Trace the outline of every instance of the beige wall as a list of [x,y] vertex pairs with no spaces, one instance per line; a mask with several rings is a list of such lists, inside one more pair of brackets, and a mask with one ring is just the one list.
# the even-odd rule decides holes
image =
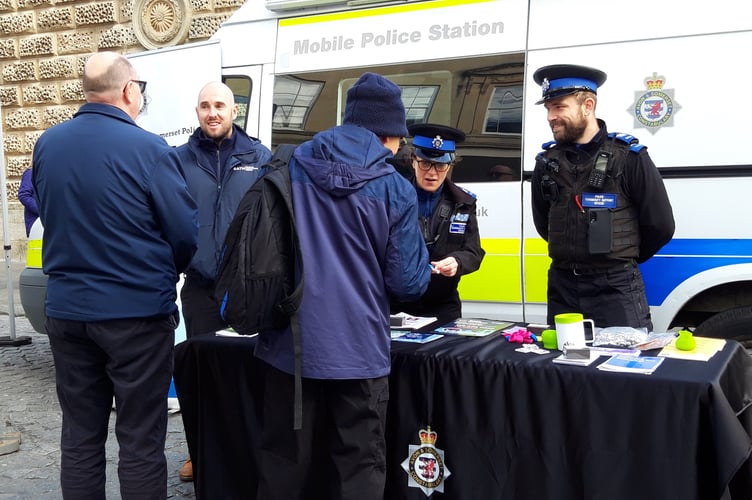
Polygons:
[[46,128],[70,118],[83,102],[80,77],[84,61],[93,52],[108,50],[129,54],[155,48],[205,40],[211,37],[219,27],[246,0],[132,0],[110,1],[46,0],[0,0],[0,100],[3,137],[4,166],[7,180],[8,207],[8,225],[14,260],[24,260],[26,243],[22,206],[17,198],[20,176],[31,164],[31,153],[36,140]]

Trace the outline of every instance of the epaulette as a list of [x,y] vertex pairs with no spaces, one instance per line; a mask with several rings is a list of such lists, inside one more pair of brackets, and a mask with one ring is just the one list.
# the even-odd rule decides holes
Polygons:
[[468,190],[463,187],[459,186],[456,187],[458,187],[467,194],[474,198],[475,199],[477,199],[477,195],[474,193]]
[[612,132],[607,135],[611,139],[618,140],[628,145],[631,152],[638,153],[643,149],[647,148],[645,145],[639,144],[639,140],[635,137],[629,134]]
[[556,141],[554,139],[553,141],[549,141],[545,143],[543,143],[541,147],[542,147],[543,150],[547,150],[556,145]]

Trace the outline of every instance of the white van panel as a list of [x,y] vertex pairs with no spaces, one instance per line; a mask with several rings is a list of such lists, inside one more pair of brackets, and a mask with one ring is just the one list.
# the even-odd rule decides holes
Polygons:
[[[749,0],[718,0],[711,2],[696,0],[632,0],[624,3],[608,2],[601,0],[530,0],[530,27],[529,50],[536,50],[555,47],[607,43],[618,41],[662,38],[681,36],[688,34],[705,34],[752,29],[752,19]],[[665,53],[666,59],[682,55],[677,53]],[[590,65],[600,67],[602,60],[593,60]],[[633,59],[622,59],[623,64],[630,64]]]
[[[648,147],[652,159],[658,167],[749,164],[751,155],[738,154],[740,150],[748,141],[750,100],[741,96],[735,98],[733,88],[752,80],[752,66],[739,63],[739,52],[731,49],[752,46],[752,32],[600,45],[529,52],[528,57],[524,154],[524,168],[532,172],[535,157],[542,143],[553,140],[546,118],[546,108],[533,104],[540,98],[541,88],[533,80],[533,72],[543,65],[569,63],[598,67],[607,73],[608,79],[598,92],[597,116],[606,121],[609,131],[632,134]],[[671,123],[654,130],[639,126],[633,111],[637,99],[648,90],[644,81],[654,74],[665,79],[664,89],[672,91],[674,106]],[[729,108],[738,108],[732,113]]]
[[[221,41],[222,51],[221,57],[222,67],[225,68],[272,63],[276,47],[277,27],[277,19],[265,21],[257,21],[244,24],[230,23],[223,25],[211,39]],[[248,1],[246,5],[257,2]]]
[[185,143],[198,125],[195,108],[200,90],[208,81],[221,81],[220,44],[216,40],[166,49],[154,50],[127,56],[139,73],[140,80],[147,81],[146,95],[147,103],[146,109],[136,120],[139,126],[163,137],[171,146],[177,146]]
[[506,52],[524,51],[527,5],[525,0],[476,0],[462,3],[442,1],[418,3],[379,9],[368,9],[339,14],[332,14],[280,20],[276,72],[280,74],[318,70],[329,68],[341,68],[415,61],[430,59],[459,57]]

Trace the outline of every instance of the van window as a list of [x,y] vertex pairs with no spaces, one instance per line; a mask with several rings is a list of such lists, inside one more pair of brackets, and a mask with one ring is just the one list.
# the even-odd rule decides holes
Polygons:
[[405,106],[406,114],[406,121],[408,126],[417,123],[425,123],[429,116],[440,87],[436,86],[401,85],[402,93],[402,99]]
[[521,143],[524,58],[522,54],[502,55],[321,71],[279,76],[275,79],[273,103],[274,118],[272,132],[272,147],[285,143],[299,144],[309,139],[317,132],[341,124],[344,113],[347,91],[365,71],[382,74],[401,87],[408,125],[416,123],[437,123],[459,128],[466,133],[467,140],[458,146],[457,153],[463,160],[451,174],[456,182],[484,182],[517,181],[521,180]]
[[521,134],[522,128],[523,85],[513,85],[511,86],[498,86],[493,89],[493,93],[487,111],[487,115],[485,121],[485,133],[516,133]]
[[232,91],[234,95],[234,100],[238,107],[238,113],[234,123],[245,131],[247,125],[248,113],[248,106],[252,90],[252,81],[246,76],[229,75],[223,77],[223,81]]
[[291,129],[302,130],[304,126],[307,116],[320,93],[323,86],[323,82],[308,81],[288,76],[280,76],[275,79],[273,106],[272,128]]

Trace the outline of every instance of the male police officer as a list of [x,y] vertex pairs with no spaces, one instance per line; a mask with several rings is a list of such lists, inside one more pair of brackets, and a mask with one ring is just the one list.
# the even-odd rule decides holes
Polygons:
[[623,134],[609,134],[605,122],[595,117],[597,88],[605,82],[607,74],[596,69],[573,65],[552,65],[540,68],[534,74],[534,81],[542,86],[542,97],[536,104],[544,104],[554,140],[543,145],[544,151],[537,157],[532,182],[533,218],[538,233],[547,241],[552,262],[548,278],[548,323],[553,324],[555,315],[566,312],[581,312],[599,327],[624,326],[652,329],[650,313],[638,264],[647,260],[672,238],[674,230],[672,209],[661,177],[644,146],[631,136]]

